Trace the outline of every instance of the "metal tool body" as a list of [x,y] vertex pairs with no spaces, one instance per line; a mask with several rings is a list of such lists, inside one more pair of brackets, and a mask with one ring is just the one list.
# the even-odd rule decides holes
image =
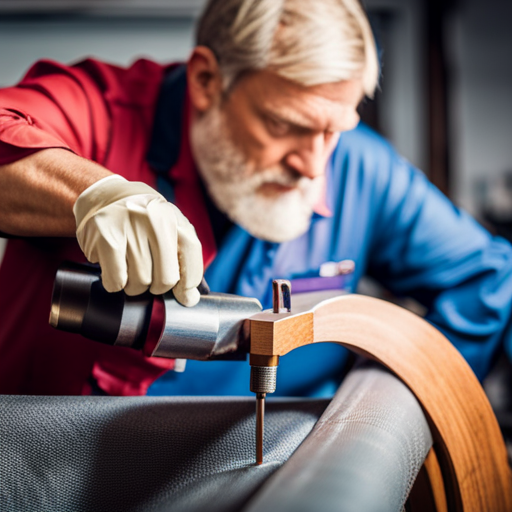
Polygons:
[[204,360],[225,356],[232,359],[234,354],[238,354],[241,359],[246,359],[249,349],[249,326],[246,321],[250,316],[262,310],[261,305],[257,299],[241,297],[233,295],[217,293],[202,294],[200,302],[193,308],[182,307],[174,298],[164,298],[165,316],[165,322],[162,334],[155,348],[150,355],[156,357]]
[[[179,304],[171,293],[158,298],[148,293],[133,297],[127,296],[124,292],[108,293],[101,284],[100,271],[96,266],[67,263],[58,270],[54,286],[49,324],[60,330],[78,333],[90,339],[111,345],[144,350],[147,356],[203,360],[234,359],[245,360],[249,351],[249,326],[247,319],[263,309],[257,299],[217,293],[203,294],[198,305],[193,308],[187,308]],[[155,307],[161,307],[163,312],[161,331],[149,346],[148,333],[152,312]]]

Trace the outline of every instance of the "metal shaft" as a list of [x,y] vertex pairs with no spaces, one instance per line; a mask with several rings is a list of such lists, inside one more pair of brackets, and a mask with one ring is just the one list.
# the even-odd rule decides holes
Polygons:
[[263,448],[264,426],[265,401],[266,393],[257,393],[256,398],[256,464],[260,466],[263,462]]

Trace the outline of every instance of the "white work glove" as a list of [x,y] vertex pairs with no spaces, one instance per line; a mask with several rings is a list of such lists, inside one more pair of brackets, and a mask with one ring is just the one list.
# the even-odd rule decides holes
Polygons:
[[101,264],[103,287],[111,293],[124,289],[128,295],[138,295],[149,289],[152,294],[162,294],[172,289],[177,301],[186,306],[194,306],[199,300],[198,286],[202,280],[203,270],[202,249],[194,228],[178,209],[152,188],[142,182],[131,182],[117,175],[101,179],[88,188],[78,197],[73,208],[77,226],[76,236],[83,253],[90,262]]

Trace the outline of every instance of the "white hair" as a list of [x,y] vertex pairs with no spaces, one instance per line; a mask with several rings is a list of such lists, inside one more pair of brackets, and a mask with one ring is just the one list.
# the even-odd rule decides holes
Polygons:
[[196,43],[210,48],[217,58],[227,88],[244,72],[263,69],[270,69],[283,77],[303,85],[309,86],[361,77],[365,94],[371,98],[378,83],[379,67],[375,43],[368,20],[358,0],[210,0],[198,24]]

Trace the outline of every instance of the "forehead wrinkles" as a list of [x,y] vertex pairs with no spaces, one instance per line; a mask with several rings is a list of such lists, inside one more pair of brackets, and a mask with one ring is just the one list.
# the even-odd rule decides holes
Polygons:
[[302,94],[300,98],[285,96],[278,101],[268,100],[264,102],[264,107],[284,120],[291,123],[307,128],[320,131],[329,130],[336,131],[340,129],[338,120],[346,113],[350,106],[324,97],[316,94]]

